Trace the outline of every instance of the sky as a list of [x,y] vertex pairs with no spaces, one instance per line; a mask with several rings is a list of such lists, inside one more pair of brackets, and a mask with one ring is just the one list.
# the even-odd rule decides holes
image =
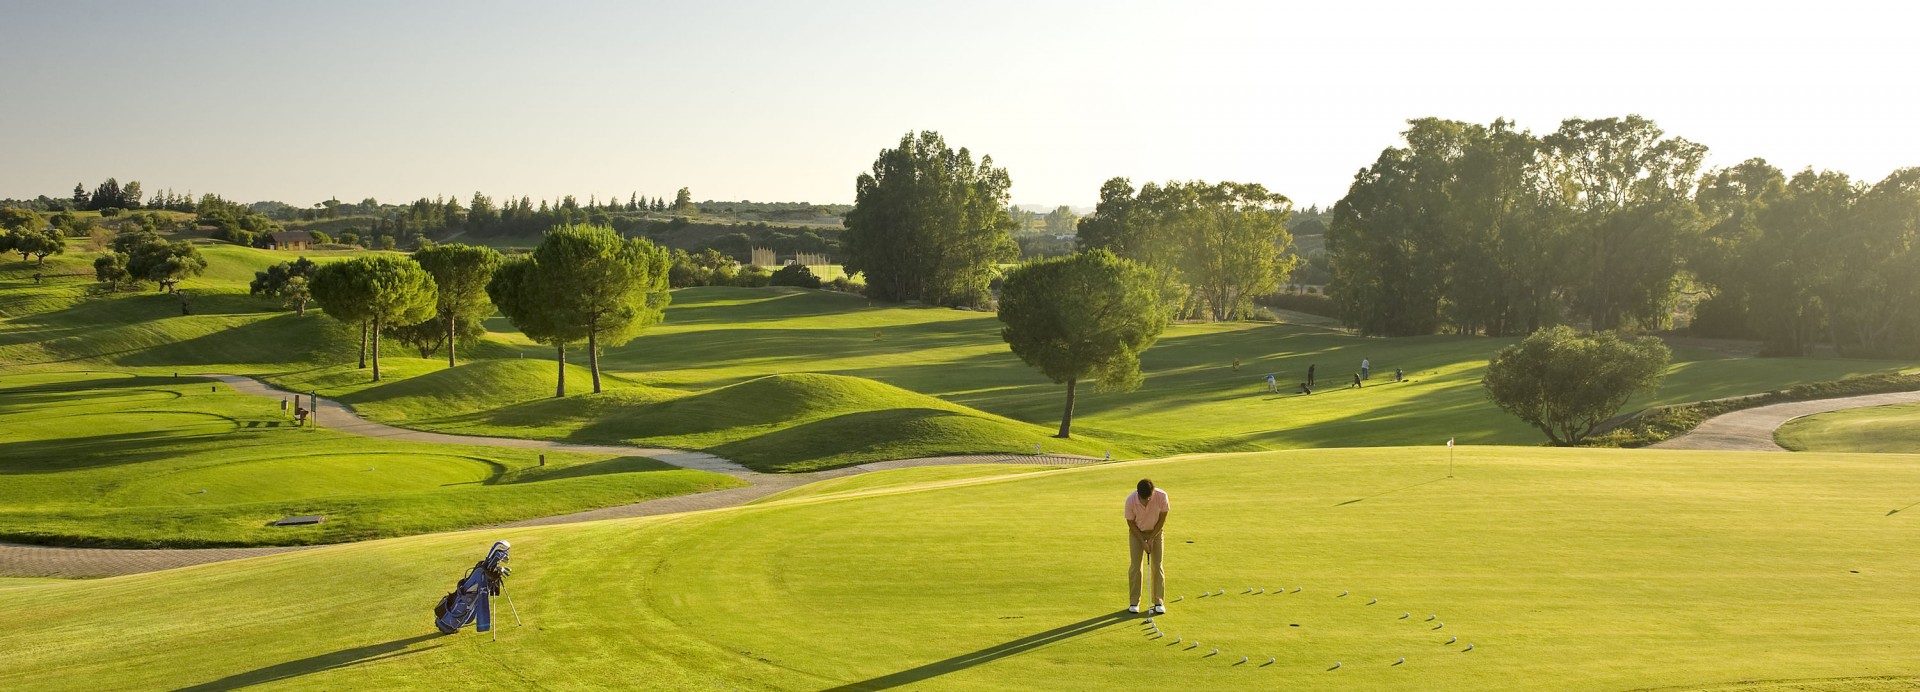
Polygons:
[[5,0],[6,38],[0,41],[0,197],[67,196],[75,182],[142,180],[143,187],[308,204],[331,197],[401,202],[424,196],[667,195],[688,186],[697,200],[852,202],[855,178],[908,131],[930,129],[1009,170],[1016,204],[1090,206],[1108,177],[1259,182],[1304,206],[1338,201],[1356,172],[1397,141],[1407,119],[1430,116],[1484,122],[1503,116],[1540,133],[1567,119],[1639,114],[1710,148],[1710,166],[1761,157],[1790,172],[1812,165],[1875,181],[1897,168],[1920,165],[1920,6],[1895,2],[1412,2],[900,2],[32,2]]

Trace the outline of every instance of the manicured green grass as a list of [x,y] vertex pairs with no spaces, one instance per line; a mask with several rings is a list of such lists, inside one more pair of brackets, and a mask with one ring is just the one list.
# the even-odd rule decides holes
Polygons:
[[[194,289],[195,315],[180,317],[176,298],[154,294],[76,299],[70,305],[0,321],[0,363],[31,369],[100,365],[146,373],[219,372],[267,375],[274,384],[340,398],[373,419],[425,429],[596,442],[623,441],[701,449],[765,470],[808,470],[897,457],[976,452],[1052,451],[1133,458],[1192,452],[1430,443],[1452,438],[1475,444],[1537,444],[1541,435],[1490,405],[1479,383],[1487,358],[1508,341],[1473,337],[1364,338],[1321,327],[1246,323],[1175,325],[1143,359],[1147,380],[1139,391],[1113,394],[1082,388],[1073,442],[1053,442],[1065,393],[1008,352],[989,313],[873,304],[859,296],[823,291],[705,287],[676,291],[665,322],[602,357],[607,393],[590,397],[587,372],[569,368],[570,398],[551,401],[555,376],[551,348],[531,343],[497,317],[486,342],[462,352],[471,361],[449,372],[437,360],[414,358],[389,340],[382,363],[389,381],[376,385],[356,366],[358,333],[317,313],[303,318],[272,309],[271,302],[245,295],[240,279],[286,254],[214,245],[206,250],[220,268]],[[1665,387],[1630,407],[1702,400],[1910,367],[1910,363],[1845,359],[1731,359],[1702,350],[1681,349]],[[1362,390],[1344,387],[1362,358],[1372,359],[1375,375]],[[1292,393],[1309,365],[1318,365],[1321,389],[1310,397]],[[1267,394],[1263,375],[1275,372],[1285,391]],[[1387,382],[1395,367],[1404,368],[1409,382]]]
[[1782,446],[1795,451],[1896,453],[1920,454],[1920,404],[1905,404],[1846,410],[1806,417],[1789,422],[1774,432],[1776,441]]
[[[0,687],[19,689],[228,687],[271,681],[286,690],[489,686],[821,689],[847,684],[938,689],[1108,689],[1172,683],[1183,689],[1699,689],[1740,681],[1818,680],[1809,689],[1905,689],[1920,662],[1920,631],[1910,625],[1920,593],[1910,517],[1886,511],[1920,499],[1920,457],[1905,455],[1754,454],[1462,447],[1450,481],[1441,447],[1293,451],[1071,468],[974,481],[937,480],[938,488],[890,487],[704,513],[579,525],[434,535],[350,545],[160,573],[17,590],[0,600]],[[1151,476],[1173,495],[1168,564],[1172,613],[1158,620],[1164,641],[1115,611],[1125,604],[1120,502],[1138,477]],[[515,543],[509,591],[526,626],[504,625],[497,643],[472,632],[437,638],[427,621],[431,605],[495,538]],[[1243,588],[1305,587],[1299,594],[1242,596]]]
[[[276,403],[199,379],[93,372],[12,374],[0,379],[0,540],[77,545],[152,546],[261,545],[328,543],[447,530],[629,503],[660,497],[741,485],[729,476],[677,468],[645,458],[550,452],[543,468],[534,450],[405,443],[295,427]],[[329,520],[317,526],[275,528],[265,524],[287,515],[326,514]]]

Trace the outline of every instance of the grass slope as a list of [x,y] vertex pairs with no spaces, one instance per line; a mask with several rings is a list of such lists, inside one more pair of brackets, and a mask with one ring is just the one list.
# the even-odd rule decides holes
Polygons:
[[[600,394],[534,399],[495,407],[476,402],[483,382],[520,381],[519,393],[552,391],[551,365],[525,360],[463,366],[417,379],[433,378],[417,389],[434,393],[388,396],[388,391],[414,381],[359,390],[342,398],[361,412],[378,418],[404,420],[414,427],[467,434],[536,437],[586,443],[629,443],[705,450],[762,471],[806,471],[884,459],[971,452],[1030,453],[1036,444],[1053,453],[1104,454],[1097,439],[1053,440],[1045,428],[976,411],[946,401],[860,378],[818,374],[772,375],[695,394],[642,386],[625,386]],[[428,417],[464,405],[473,414]]]
[[[551,348],[531,343],[497,317],[485,342],[462,352],[473,361],[443,376],[438,361],[414,358],[389,341],[383,363],[391,381],[376,386],[356,367],[358,333],[319,314],[296,317],[243,292],[252,271],[293,255],[217,244],[204,248],[214,266],[188,287],[195,314],[179,315],[177,298],[154,293],[98,297],[84,275],[57,277],[53,284],[31,285],[25,263],[0,263],[0,282],[24,290],[0,292],[0,364],[22,369],[106,367],[150,374],[199,371],[270,375],[277,384],[341,398],[375,419],[408,426],[510,435],[598,441],[634,441],[704,449],[765,469],[795,470],[940,453],[1047,450],[1139,457],[1176,453],[1419,443],[1455,438],[1464,443],[1536,444],[1539,434],[1486,402],[1480,383],[1487,358],[1507,340],[1471,337],[1363,338],[1319,327],[1244,323],[1176,325],[1143,357],[1146,385],[1131,393],[1083,392],[1076,413],[1077,443],[1051,443],[1064,392],[1007,352],[991,313],[872,304],[859,296],[821,291],[708,287],[677,290],[665,322],[602,357],[607,393],[563,402],[547,401],[554,379]],[[1821,358],[1772,359],[1734,358],[1682,347],[1664,388],[1632,406],[1696,401],[1909,367],[1911,363]],[[741,398],[725,389],[763,378],[824,374],[870,381],[867,388],[815,379]],[[1342,386],[1363,357],[1373,360],[1376,377],[1362,390]],[[1289,393],[1311,364],[1318,367],[1322,388],[1311,397]],[[82,272],[88,255],[78,251],[57,261]],[[570,368],[571,392],[587,391],[586,373]],[[1269,395],[1262,382],[1271,371],[1289,392]],[[1411,381],[1389,385],[1385,376],[1398,366]],[[866,403],[848,403],[840,397],[852,388]]]
[[1920,454],[1920,404],[1904,404],[1846,410],[1801,418],[1785,424],[1775,432],[1776,443],[1793,451],[1896,453]]
[[[976,481],[947,480],[680,516],[395,539],[131,577],[15,589],[0,601],[0,687],[29,690],[94,689],[105,679],[121,687],[219,689],[273,681],[278,689],[446,688],[504,684],[565,688],[642,684],[653,689],[877,689],[1111,689],[1176,679],[1184,689],[1706,689],[1742,681],[1765,688],[1803,679],[1809,689],[1906,689],[1920,670],[1920,631],[1909,624],[1920,591],[1908,517],[1885,512],[1920,498],[1920,457],[1896,455],[1789,455],[1463,447],[1454,480],[1438,447],[1281,452],[1083,467]],[[1140,476],[1152,476],[1173,494],[1169,567],[1175,601],[1157,641],[1116,611],[1124,602],[1124,554],[1114,521],[1123,495]],[[434,601],[494,538],[515,542],[511,591],[526,627],[505,626],[497,643],[475,634],[435,637],[426,617]],[[1244,587],[1305,586],[1301,594],[1239,596]],[[1205,642],[1198,651],[1168,644],[1174,636]]]
[[[549,452],[547,466],[538,466],[537,451],[397,442],[294,427],[275,403],[202,380],[98,372],[13,374],[0,379],[0,540],[71,545],[155,546],[278,545],[337,542],[439,531],[576,511],[740,485],[741,481],[724,475],[677,468],[645,458]],[[274,519],[303,514],[326,514],[330,520],[318,526],[279,528],[265,526]]]

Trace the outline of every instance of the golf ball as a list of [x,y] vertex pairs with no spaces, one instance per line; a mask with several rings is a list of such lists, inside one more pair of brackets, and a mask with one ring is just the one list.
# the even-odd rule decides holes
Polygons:
[[1464,650],[1466,651],[1470,651],[1474,649],[1474,645],[1470,643],[1466,649]]

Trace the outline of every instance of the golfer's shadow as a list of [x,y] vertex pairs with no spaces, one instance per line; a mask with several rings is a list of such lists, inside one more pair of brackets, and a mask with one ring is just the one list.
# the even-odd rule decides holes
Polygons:
[[414,644],[442,636],[436,632],[377,644],[347,649],[302,659],[276,664],[181,689],[177,692],[196,692],[237,689],[365,663],[417,653],[433,648],[405,651]]
[[913,684],[942,675],[1028,652],[1120,623],[1138,619],[1139,615],[1122,611],[1102,615],[994,646],[910,669],[829,689],[834,691],[879,690]]

